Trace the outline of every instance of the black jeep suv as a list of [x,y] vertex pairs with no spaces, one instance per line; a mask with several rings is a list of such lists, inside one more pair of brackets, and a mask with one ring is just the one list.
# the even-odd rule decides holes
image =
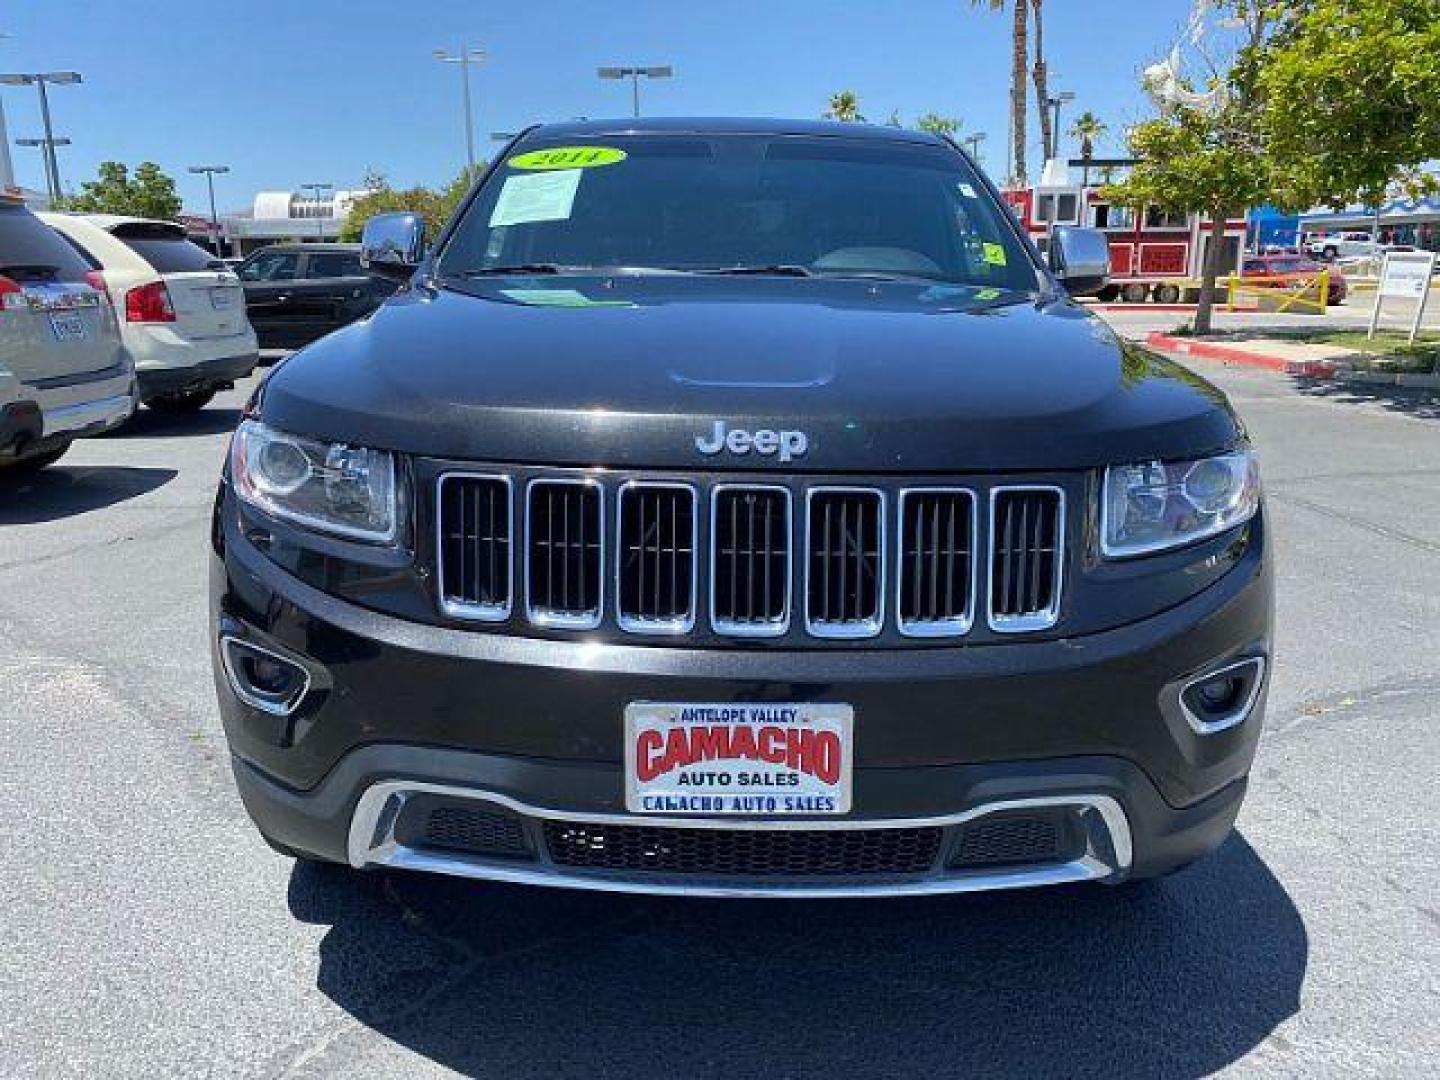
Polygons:
[[268,842],[300,857],[537,884],[684,894],[817,896],[933,893],[1158,875],[1217,847],[1235,821],[1258,736],[1268,675],[1273,588],[1255,458],[1224,396],[1193,374],[1118,338],[1070,297],[1104,285],[1104,237],[1057,228],[1044,264],[987,180],[951,142],[922,133],[836,124],[672,120],[552,125],[525,131],[477,184],[427,254],[417,218],[392,214],[371,221],[363,247],[371,272],[410,282],[374,315],[293,356],[258,391],[235,437],[215,507],[212,585],[216,682],[242,800]]

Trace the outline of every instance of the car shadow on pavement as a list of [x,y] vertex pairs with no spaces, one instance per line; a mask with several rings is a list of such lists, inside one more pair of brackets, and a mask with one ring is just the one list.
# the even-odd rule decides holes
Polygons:
[[1296,378],[1294,383],[1301,394],[1343,404],[1377,404],[1389,410],[1421,419],[1440,420],[1440,394],[1433,390],[1386,384],[1372,384],[1333,380]]
[[[1215,855],[1170,878],[1119,889],[1085,886],[937,898],[858,901],[715,901],[633,897],[492,885],[421,875],[353,872],[340,867],[299,864],[292,875],[288,901],[296,918],[330,926],[319,947],[318,989],[374,1032],[446,1067],[471,1075],[538,1078],[610,1076],[1068,1076],[1204,1076],[1244,1056],[1297,1010],[1309,952],[1306,930],[1286,891],[1238,833]],[[322,1049],[291,1047],[317,1073],[366,1071],[393,1058],[394,1048],[353,1030]]]
[[66,466],[61,463],[23,476],[8,475],[0,469],[0,525],[45,523],[108,507],[153,491],[174,479],[178,474],[175,469],[113,466]]
[[127,424],[101,437],[105,439],[123,439],[137,437],[201,436],[233,432],[242,418],[241,409],[211,406],[194,413],[166,414],[142,407]]

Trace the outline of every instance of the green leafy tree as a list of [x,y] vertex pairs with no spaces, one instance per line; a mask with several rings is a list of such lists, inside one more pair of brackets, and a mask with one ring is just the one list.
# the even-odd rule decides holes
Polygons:
[[1359,200],[1378,205],[1393,180],[1410,189],[1434,186],[1413,168],[1440,156],[1440,4],[1435,0],[1295,0],[1274,6],[1276,22],[1253,73],[1265,110],[1263,119],[1267,153],[1275,164],[1277,197],[1292,209]]
[[364,181],[368,192],[353,202],[339,235],[342,241],[355,242],[361,238],[365,222],[374,215],[390,212],[417,212],[425,219],[427,236],[433,238],[448,220],[470,187],[470,175],[467,168],[440,190],[419,186],[403,189],[394,189],[383,174],[370,172]]
[[143,162],[132,172],[121,162],[107,161],[100,164],[97,180],[82,183],[81,194],[61,199],[56,208],[88,213],[105,213],[174,221],[182,206],[173,179],[152,162]]
[[945,137],[954,138],[962,127],[962,120],[957,117],[949,117],[931,112],[918,118],[915,125],[917,129]]
[[829,102],[829,107],[823,115],[823,119],[845,122],[853,122],[866,123],[866,118],[859,112],[858,97],[854,92],[849,90],[842,90],[831,95]]
[[1195,332],[1208,333],[1223,249],[1224,221],[1265,200],[1293,212],[1321,203],[1379,202],[1394,179],[1417,175],[1415,168],[1440,154],[1440,28],[1436,0],[1229,0],[1221,6],[1239,29],[1238,44],[1228,62],[1210,60],[1214,73],[1206,95],[1173,94],[1160,102],[1160,116],[1132,127],[1127,140],[1138,162],[1124,181],[1105,190],[1109,198],[1135,206],[1151,203],[1174,211],[1201,211],[1209,216],[1209,254],[1203,271]]

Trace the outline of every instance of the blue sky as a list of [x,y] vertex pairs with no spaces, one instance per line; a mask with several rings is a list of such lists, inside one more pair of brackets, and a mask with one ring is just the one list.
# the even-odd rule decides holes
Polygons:
[[[204,209],[204,179],[185,174],[187,164],[218,162],[233,167],[217,188],[222,211],[248,205],[257,189],[290,189],[308,181],[353,186],[372,167],[399,185],[443,182],[465,161],[458,70],[431,59],[432,49],[478,41],[490,58],[475,74],[476,131],[482,153],[490,149],[489,134],[542,120],[629,115],[628,84],[598,81],[595,67],[615,63],[672,63],[677,78],[642,87],[642,108],[651,115],[819,116],[832,90],[854,89],[868,118],[883,122],[895,108],[908,123],[927,110],[960,117],[968,130],[986,131],[985,164],[997,176],[1004,170],[1010,15],[974,9],[968,0],[736,0],[704,4],[681,0],[545,0],[535,3],[426,0],[405,6],[392,0],[123,0],[7,0],[0,13],[0,71],[80,70],[86,84],[51,91],[56,133],[74,141],[59,151],[66,188],[92,176],[100,160],[154,160],[176,177],[188,209]],[[1046,46],[1054,86],[1077,92],[1076,108],[1092,108],[1113,130],[1101,152],[1121,150],[1115,133],[1147,112],[1137,84],[1139,68],[1169,49],[1189,10],[1188,0],[1099,5],[1091,0],[1051,0],[1046,5]],[[41,134],[32,87],[2,88],[11,138]],[[18,180],[29,187],[44,187],[38,151],[11,145]]]

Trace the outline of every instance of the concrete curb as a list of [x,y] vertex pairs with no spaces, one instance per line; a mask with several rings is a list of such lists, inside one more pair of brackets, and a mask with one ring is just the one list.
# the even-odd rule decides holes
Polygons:
[[1222,344],[1174,336],[1159,331],[1148,334],[1145,344],[1160,350],[1198,358],[1295,374],[1321,374],[1313,368],[1330,366],[1311,361],[1302,362],[1288,361],[1279,357]]

